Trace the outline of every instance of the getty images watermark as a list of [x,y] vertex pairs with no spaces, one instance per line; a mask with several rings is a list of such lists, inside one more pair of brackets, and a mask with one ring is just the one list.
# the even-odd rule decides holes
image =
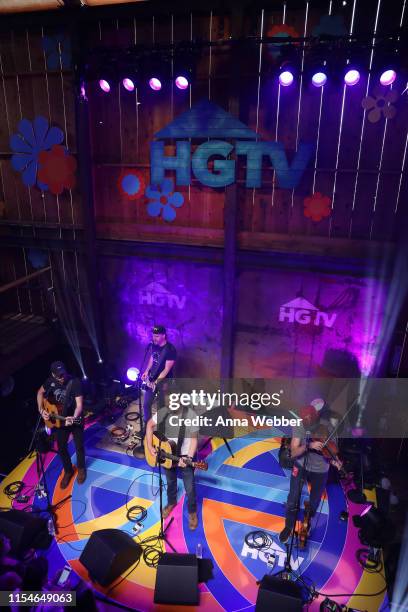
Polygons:
[[[174,414],[169,417],[169,424],[173,427],[183,426],[190,427],[250,427],[290,427],[301,426],[303,420],[293,413],[293,417],[289,418],[284,415],[277,415],[269,416],[265,414],[247,414],[243,416],[227,416],[219,410],[233,406],[243,409],[257,411],[261,409],[277,408],[281,406],[283,391],[269,393],[223,392],[219,389],[214,392],[193,389],[189,392],[170,393],[168,399],[168,406],[170,410],[178,412],[180,408],[191,408],[190,414]],[[203,411],[217,411],[216,417],[206,414],[198,414]]]

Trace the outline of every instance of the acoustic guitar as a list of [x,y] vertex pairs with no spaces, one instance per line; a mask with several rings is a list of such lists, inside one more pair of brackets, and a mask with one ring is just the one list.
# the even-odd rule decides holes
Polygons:
[[[45,426],[49,428],[59,428],[64,426],[65,422],[68,417],[66,417],[61,414],[63,411],[63,404],[53,403],[48,399],[48,400],[44,398],[42,406],[44,411],[45,409],[50,415],[48,420],[45,420]],[[81,425],[83,421],[82,416],[73,419],[73,424],[77,425]]]
[[[147,444],[147,437],[145,436],[144,442],[145,456],[148,466],[155,467],[158,460],[162,466],[166,469],[170,469],[177,466],[179,461],[180,457],[176,455],[176,448],[177,446],[175,442],[167,439],[163,436],[160,444],[160,437],[159,439],[157,432],[153,432],[152,441],[152,446],[158,451],[159,455],[152,455],[149,451]],[[191,465],[191,467],[206,471],[208,468],[208,464],[203,461],[195,461],[183,456],[182,458],[187,465]]]

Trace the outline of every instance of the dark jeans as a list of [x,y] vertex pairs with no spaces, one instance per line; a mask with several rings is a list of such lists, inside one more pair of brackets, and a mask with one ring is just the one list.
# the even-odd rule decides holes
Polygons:
[[[303,467],[295,465],[292,471],[290,483],[290,489],[286,505],[286,517],[285,526],[292,530],[296,519],[297,509],[297,505],[300,495],[300,489],[303,481],[304,483],[303,473]],[[311,516],[315,515],[320,503],[327,482],[328,472],[321,473],[306,471],[306,478],[311,486],[309,503]]]
[[[188,466],[188,467],[180,469],[188,502],[188,512],[191,513],[196,512],[197,508],[195,487],[194,474],[193,468]],[[165,469],[167,484],[167,492],[168,504],[172,505],[177,503],[177,468],[173,468],[169,469]]]
[[69,427],[63,427],[55,429],[55,436],[57,441],[58,449],[63,465],[65,473],[69,473],[73,471],[73,469],[70,455],[68,451],[68,440],[71,433],[72,433],[77,457],[77,467],[80,469],[85,467],[84,435],[84,428],[79,425],[74,425]]

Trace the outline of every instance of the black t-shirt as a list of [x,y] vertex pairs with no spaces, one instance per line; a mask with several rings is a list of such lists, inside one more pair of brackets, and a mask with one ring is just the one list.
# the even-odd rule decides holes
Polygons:
[[70,378],[65,379],[63,385],[51,375],[46,381],[43,386],[45,390],[45,397],[48,399],[64,406],[63,412],[63,416],[73,416],[75,410],[76,404],[75,398],[81,396],[82,396],[82,388],[81,381],[77,378]]
[[[175,361],[177,357],[177,353],[175,348],[173,344],[167,342],[164,346],[152,345],[152,352],[153,364],[150,370],[149,375],[149,379],[156,380],[159,375],[164,369],[167,361]],[[166,378],[173,378],[173,366],[168,373]]]

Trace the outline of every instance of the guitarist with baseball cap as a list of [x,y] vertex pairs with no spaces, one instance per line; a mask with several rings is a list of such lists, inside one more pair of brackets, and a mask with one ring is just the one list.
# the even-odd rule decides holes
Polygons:
[[62,489],[66,489],[74,474],[71,458],[68,449],[68,441],[71,434],[72,434],[76,451],[78,472],[77,479],[78,484],[82,484],[86,479],[84,440],[84,426],[76,422],[81,416],[83,408],[83,399],[81,381],[68,373],[63,361],[56,361],[51,364],[51,374],[37,392],[37,402],[39,413],[46,422],[51,416],[44,407],[44,398],[49,399],[61,406],[62,414],[65,424],[55,429],[55,433],[59,452],[63,464],[64,474],[60,484]]

